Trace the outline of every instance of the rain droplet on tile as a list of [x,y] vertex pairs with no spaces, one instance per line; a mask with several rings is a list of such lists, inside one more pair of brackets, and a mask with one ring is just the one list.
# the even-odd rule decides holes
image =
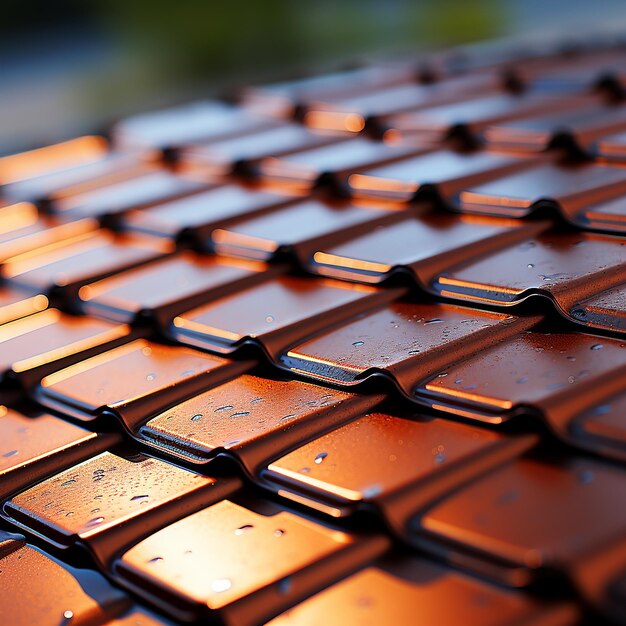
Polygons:
[[280,537],[287,533],[286,532],[284,529],[275,529],[273,535],[274,533],[274,536]]
[[270,315],[267,315],[265,319],[265,320],[267,323],[271,323],[275,321],[275,320],[274,316]]
[[302,473],[306,474],[310,473],[310,468],[306,467],[304,467],[299,470],[301,474]]
[[157,374],[155,373],[151,373],[145,376],[147,381],[152,381],[156,379],[157,378]]
[[130,500],[133,501],[147,500],[149,497],[149,495],[137,495],[132,497],[131,496]]
[[319,465],[320,464],[321,464],[328,455],[328,453],[326,452],[321,452],[315,457],[314,462]]
[[520,493],[514,490],[510,490],[501,494],[497,499],[499,505],[506,505],[511,504],[516,501],[519,497]]
[[382,487],[376,483],[375,485],[371,485],[363,489],[362,493],[364,498],[372,498],[378,496],[382,491]]
[[248,415],[250,414],[250,411],[240,411],[242,412],[237,412],[232,414],[230,417],[234,418],[247,416]]
[[529,378],[526,376],[525,376],[518,378],[516,381],[517,384],[523,384],[527,382],[528,382]]
[[90,527],[96,526],[102,523],[105,519],[104,517],[96,517],[89,520],[86,525]]
[[232,583],[230,579],[226,578],[222,578],[220,579],[216,579],[212,582],[211,587],[214,592],[218,593],[226,591],[232,587]]
[[191,417],[191,421],[196,421],[200,420],[203,416],[204,415],[199,413],[197,414],[196,414]]
[[73,619],[74,615],[73,611],[69,610],[66,610],[65,612],[64,610],[63,617],[67,620]]
[[76,479],[72,478],[61,483],[60,486],[63,487],[68,486],[77,482]]
[[364,342],[362,341],[356,341],[351,344],[356,347],[360,347],[360,346],[364,345]]
[[434,318],[424,322],[424,325],[427,325],[441,323],[443,322],[443,320],[438,318]]
[[234,533],[236,536],[240,536],[247,532],[247,531],[251,530],[255,527],[254,526],[250,524],[246,524],[242,526],[235,529]]
[[593,415],[603,415],[608,414],[611,410],[611,405],[605,404],[606,405],[601,405],[595,408],[592,412]]
[[214,412],[218,412],[228,410],[230,410],[234,408],[232,405],[223,405],[225,406],[221,406],[215,409],[214,408]]
[[153,563],[157,563],[163,561],[163,557],[159,556],[157,556],[148,560],[147,563],[151,564]]
[[282,417],[279,421],[280,422],[282,422],[290,420],[297,416],[295,415],[297,414],[289,414],[287,415]]
[[18,454],[18,450],[16,449],[15,449],[2,454],[3,457],[6,458],[14,456]]
[[286,594],[290,592],[292,587],[292,581],[291,577],[286,577],[279,581],[277,584],[279,592],[283,594]]
[[590,349],[595,351],[596,350],[602,349],[604,347],[603,344],[593,344]]
[[528,263],[527,266],[527,268],[531,269],[535,267],[536,266],[532,263]]

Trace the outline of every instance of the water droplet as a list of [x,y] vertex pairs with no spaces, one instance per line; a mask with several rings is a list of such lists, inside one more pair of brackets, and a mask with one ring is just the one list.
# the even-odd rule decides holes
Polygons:
[[129,500],[134,501],[145,500],[149,498],[149,495],[138,495],[131,497],[131,499]]
[[190,369],[182,372],[181,371],[181,376],[186,377],[188,377],[194,374],[195,374],[195,370],[191,369]]
[[1,455],[5,458],[11,457],[18,454],[18,450],[16,449],[7,452]]
[[593,415],[603,415],[608,414],[611,410],[611,405],[605,404],[606,405],[601,405],[597,407],[592,411]]
[[151,373],[145,376],[147,381],[152,381],[156,379],[157,378],[157,374],[155,373]]
[[253,529],[254,527],[253,525],[249,524],[245,524],[234,531],[235,536],[240,536],[244,534],[246,532]]
[[521,250],[526,250],[534,248],[536,245],[537,244],[533,241],[528,241],[523,243],[519,246]]
[[352,345],[356,347],[360,347],[360,346],[364,345],[364,342],[362,341],[357,341],[352,343]]
[[276,529],[273,534],[278,537],[282,536],[287,533],[286,532],[284,529]]
[[60,484],[61,487],[69,486],[70,485],[77,482],[76,479],[72,478],[65,481]]
[[598,350],[603,348],[604,347],[603,344],[593,344],[590,349],[593,350]]
[[163,561],[163,557],[159,556],[155,557],[154,557],[148,560],[147,563],[151,564]]
[[310,468],[306,467],[304,467],[299,470],[301,474],[302,473],[306,474],[310,473]]
[[222,578],[220,579],[216,579],[212,582],[211,587],[213,591],[218,593],[226,591],[231,588],[232,584],[231,580],[227,578]]
[[230,417],[233,418],[242,417],[246,416],[250,414],[250,411],[240,411],[242,412],[237,412],[232,414]]
[[443,320],[438,318],[434,318],[424,322],[425,326],[426,325],[441,323],[443,322]]
[[296,414],[289,414],[283,417],[279,420],[280,422],[287,421],[296,417]]
[[532,263],[528,263],[527,266],[527,268],[531,269],[535,267],[536,266]]
[[439,379],[440,378],[447,377],[449,374],[445,372],[443,373],[438,374]]
[[200,420],[203,416],[203,414],[196,414],[191,417],[191,421],[196,421]]
[[511,490],[500,495],[497,500],[500,505],[506,505],[511,504],[516,501],[519,497],[519,492]]
[[234,408],[232,405],[225,405],[215,409],[214,412],[224,411],[226,410],[230,410]]
[[96,517],[89,520],[86,525],[89,526],[96,526],[102,523],[105,519],[104,517]]
[[63,617],[67,620],[73,619],[74,615],[73,611],[69,610],[66,610],[65,612],[64,610]]
[[525,376],[517,379],[516,382],[518,384],[523,384],[527,382],[528,382],[529,378],[526,376]]
[[275,320],[274,316],[270,315],[267,315],[265,319],[265,320],[267,323],[271,323],[275,321]]
[[314,462],[319,465],[320,464],[321,464],[328,455],[329,454],[325,452],[321,452],[315,457]]
[[362,492],[364,498],[372,498],[378,496],[382,491],[382,487],[377,484],[366,487]]
[[566,359],[571,362],[575,362],[576,361],[576,357],[574,356],[567,356]]
[[565,273],[553,273],[555,274],[544,275],[540,275],[541,279],[545,281],[549,281],[561,278],[565,278],[569,275]]
[[457,384],[461,384],[463,381],[463,379],[458,379],[454,381],[456,385]]

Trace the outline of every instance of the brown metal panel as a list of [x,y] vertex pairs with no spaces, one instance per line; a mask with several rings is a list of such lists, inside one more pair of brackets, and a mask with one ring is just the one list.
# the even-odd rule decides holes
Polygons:
[[54,545],[67,548],[80,544],[86,544],[105,568],[114,554],[160,528],[232,493],[239,485],[237,480],[221,482],[172,465],[161,460],[136,453],[126,457],[108,452],[104,452],[43,481],[16,495],[3,505],[3,515]]
[[128,326],[87,318],[67,315],[55,309],[49,309],[0,326],[0,377],[5,381],[9,379],[19,379],[24,386],[29,387],[37,382],[48,373],[129,340],[131,331]]
[[1,541],[8,533],[0,532],[0,601],[2,605],[2,616],[5,623],[17,626],[31,626],[35,624],[104,624],[130,608],[131,600],[126,594],[112,585],[102,576],[96,572],[67,566],[43,553],[39,548],[25,544],[19,535],[9,535],[10,539]]
[[300,381],[258,377],[244,374],[226,383],[199,394],[155,416],[139,430],[139,435],[156,448],[195,463],[204,463],[220,454],[226,453],[235,456],[253,478],[262,466],[295,445],[299,445],[340,424],[360,416],[381,401],[381,395],[357,395]]
[[217,611],[224,621],[244,626],[256,624],[274,616],[308,595],[381,554],[390,542],[383,536],[356,536],[312,521],[276,507],[257,512],[228,500],[224,500],[160,530],[126,552],[117,563],[117,573],[137,591],[166,600],[178,610],[178,615],[205,614]]
[[433,279],[439,274],[447,273],[447,269],[500,249],[510,247],[518,241],[545,230],[550,224],[546,222],[523,223],[502,218],[490,218],[482,216],[460,216],[442,212],[424,211],[417,215],[397,214],[389,222],[334,247],[323,247],[324,242],[320,242],[309,264],[309,269],[321,275],[359,282],[378,283],[401,271],[409,270],[422,289],[433,291]]
[[574,605],[564,603],[544,604],[520,593],[508,591],[418,557],[394,555],[365,568],[298,605],[270,622],[267,626],[315,626],[321,623],[331,626],[342,626],[346,624],[358,624],[362,626],[376,626],[387,623],[399,626],[412,626],[416,624],[444,626],[504,626],[512,623],[521,626],[572,626],[578,622],[578,612]]
[[250,368],[250,362],[234,362],[186,348],[164,345],[142,340],[137,340],[52,374],[44,378],[36,392],[39,401],[44,405],[51,406],[84,420],[92,419],[105,412],[114,414],[130,432],[154,414],[212,385],[217,384]]
[[80,307],[87,314],[128,323],[141,316],[148,316],[167,326],[177,313],[243,287],[277,271],[263,263],[239,260],[226,257],[202,255],[189,252],[183,252],[174,256],[139,267],[82,287],[79,292]]
[[407,522],[415,513],[476,477],[489,471],[496,471],[499,465],[517,456],[537,442],[535,437],[507,437],[479,428],[442,419],[416,416],[402,418],[380,413],[372,413],[340,427],[272,462],[263,473],[263,479],[281,494],[335,516],[347,515],[363,508],[375,506],[396,534],[407,540]]
[[506,315],[445,304],[418,304],[398,301],[379,310],[322,333],[286,351],[281,358],[283,366],[293,371],[320,380],[349,386],[358,385],[371,376],[382,373],[392,377],[404,393],[412,397],[415,387],[421,382],[463,355],[469,355],[483,350],[494,343],[515,335],[537,323],[540,318],[517,318]]
[[[450,496],[423,516],[414,528],[430,541],[444,543],[450,559],[454,561],[456,553],[468,552],[492,559],[495,568],[484,567],[483,573],[508,578],[522,584],[543,571],[553,571],[570,578],[587,600],[601,605],[608,586],[622,573],[626,551],[626,508],[614,506],[626,496],[626,479],[621,469],[583,458],[571,458],[565,461],[544,462],[533,459],[518,460]],[[587,564],[594,568],[597,578],[591,587],[577,572]],[[481,569],[479,561],[474,559],[475,568]],[[602,569],[601,560],[610,566]]]
[[277,358],[280,352],[311,334],[337,322],[390,301],[403,293],[403,289],[381,290],[368,286],[354,285],[333,280],[304,277],[283,276],[271,279],[235,294],[177,316],[173,322],[171,332],[178,341],[222,353],[230,353],[238,349],[243,343],[252,340],[261,344],[271,358]]

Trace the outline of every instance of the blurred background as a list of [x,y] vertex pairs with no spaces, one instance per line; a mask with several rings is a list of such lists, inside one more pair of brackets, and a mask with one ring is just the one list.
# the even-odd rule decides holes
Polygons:
[[605,28],[626,30],[626,2],[620,0],[457,0],[420,1],[402,0],[315,0],[234,0],[227,2],[199,0],[3,0],[0,24],[0,154],[38,146],[80,133],[103,129],[113,120],[138,111],[153,109],[200,97],[226,93],[242,83],[258,83],[290,78],[299,74],[333,69],[371,55],[390,55],[506,36],[578,36]]

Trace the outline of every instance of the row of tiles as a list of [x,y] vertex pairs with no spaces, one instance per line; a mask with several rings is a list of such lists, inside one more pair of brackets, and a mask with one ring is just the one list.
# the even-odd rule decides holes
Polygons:
[[[4,233],[0,273],[8,285],[1,293],[1,319],[5,322],[41,308],[45,297],[55,296],[69,310],[109,309],[109,317],[115,314],[127,321],[133,314],[146,309],[162,309],[167,304],[195,304],[217,293],[217,289],[273,278],[285,269],[264,262],[290,258],[299,267],[322,276],[367,284],[378,283],[399,275],[410,275],[420,288],[435,295],[481,305],[508,307],[537,294],[549,298],[561,313],[574,322],[617,332],[624,332],[625,265],[624,237],[562,230],[549,221],[519,221],[495,217],[454,215],[421,205],[405,211],[382,206],[330,203],[319,200],[298,200],[228,186],[136,213],[128,219],[142,232],[117,234],[99,227],[89,218],[55,226],[33,216],[30,204],[13,205],[0,212],[8,225],[14,219],[19,226]],[[199,245],[219,254],[202,257],[185,252],[167,259],[177,248],[169,237],[192,232]],[[247,215],[229,225],[206,217],[207,207]],[[161,274],[168,290],[152,289]]]
[[[198,228],[205,232],[294,204],[317,188],[325,188],[341,196],[349,195],[359,206],[388,211],[420,199],[443,201],[452,211],[520,218],[536,212],[545,215],[556,212],[579,228],[623,233],[624,219],[623,195],[626,191],[626,170],[621,163],[567,163],[559,152],[546,152],[530,156],[522,153],[487,150],[461,152],[414,140],[332,139],[292,127],[281,127],[258,135],[229,141],[231,147],[215,144],[189,151],[177,166],[178,174],[130,154],[105,152],[93,162],[14,183],[5,187],[7,197],[15,202],[34,200],[56,213],[62,221],[105,217],[123,228],[172,238]],[[13,220],[13,230],[28,228],[33,232],[32,207],[10,206],[2,211]],[[251,175],[256,184],[245,187],[225,184],[234,170]]]
[[[205,617],[220,609],[222,622],[231,626],[260,623],[303,599],[307,593],[313,595],[271,621],[272,626],[317,624],[321,618],[327,624],[361,623],[374,625],[390,619],[402,626],[412,624],[416,617],[424,624],[455,625],[461,620],[468,625],[505,626],[513,621],[521,626],[542,622],[548,626],[572,626],[578,622],[579,611],[572,603],[539,601],[520,592],[509,591],[416,556],[400,556],[392,551],[384,554],[381,546],[370,540],[369,550],[358,553],[337,542],[346,538],[339,530],[328,538],[340,554],[324,553],[323,527],[304,519],[285,517],[273,520],[262,515],[254,519],[261,527],[238,526],[242,513],[248,520],[251,513],[226,500],[160,532],[169,534],[192,533],[152,565],[144,562],[145,554],[129,553],[119,566],[142,573],[133,583],[163,594],[159,584],[164,575],[159,569],[180,574],[178,586],[188,584],[183,594],[204,608],[196,611]],[[22,536],[0,531],[0,574],[2,582],[3,617],[16,626],[72,624],[100,626],[167,626],[170,622],[133,605],[127,595],[95,572],[65,565],[38,548],[25,542]],[[317,556],[317,569],[328,569],[325,560],[337,567],[338,557],[345,563],[324,582],[317,572],[304,574],[298,562],[287,568],[267,557],[259,559],[264,570],[254,570],[253,576],[245,576],[252,564],[234,561],[229,568],[213,566],[218,536],[208,541],[203,526],[216,521],[223,522],[222,538],[227,544],[218,546],[232,558],[235,546],[255,541],[261,544],[274,543],[277,552],[289,552],[287,532],[313,539],[317,548],[309,551],[308,558]],[[240,595],[257,584],[261,588],[248,595],[247,606]],[[180,552],[190,541],[199,554],[191,552]],[[155,546],[141,544],[134,550],[151,551]],[[276,524],[288,526],[276,535]],[[184,568],[185,559],[195,579]],[[151,539],[162,541],[165,537],[157,535]],[[452,596],[454,603],[442,601]]]
[[[272,502],[258,500],[235,479],[200,474],[116,445],[112,435],[96,435],[46,414],[31,418],[8,410],[4,416],[24,445],[3,457],[7,478],[22,462],[20,477],[29,469],[29,485],[13,485],[1,512],[6,520],[62,551],[88,550],[100,569],[179,619],[190,619],[206,609],[218,609],[236,624],[257,624],[262,610],[266,618],[381,555],[391,546],[387,538],[371,532],[349,532],[318,517],[318,522]],[[506,586],[524,587],[547,576],[567,581],[589,605],[623,620],[625,604],[619,594],[626,556],[624,509],[613,505],[625,495],[626,477],[622,469],[603,462],[569,456],[563,459],[530,452],[537,440],[533,437],[503,436],[472,426],[428,418],[402,418],[359,411],[361,416],[276,460],[258,473],[263,485],[292,500],[336,517],[372,508],[401,539],[449,563]],[[184,418],[185,429],[204,430],[211,412],[221,412],[221,421],[237,419],[241,412],[228,415],[235,407],[211,407],[202,414],[189,415],[198,407],[178,407],[160,421]]]
[[[259,272],[259,268],[212,257],[198,262],[188,255],[168,259],[78,290],[82,310],[96,317],[70,316],[50,308],[0,326],[0,359],[5,386],[16,380],[26,389],[38,388],[45,375],[42,394],[53,394],[51,380],[70,380],[77,374],[85,385],[90,370],[114,372],[129,354],[142,354],[142,342],[123,346],[103,356],[93,356],[146,334],[142,321],[152,321],[164,337],[220,355],[220,359],[196,351],[199,364],[168,373],[174,384],[180,373],[189,368],[199,390],[205,382],[199,371],[224,370],[223,380],[231,376],[230,367],[242,372],[247,366],[244,361],[227,361],[223,356],[244,354],[251,345],[285,370],[340,386],[369,388],[371,379],[390,379],[408,398],[441,410],[484,421],[501,422],[530,408],[544,417],[551,428],[566,441],[624,458],[624,430],[619,426],[626,355],[624,339],[564,330],[552,334],[541,316],[516,316],[453,304],[415,301],[403,287],[380,288],[321,278]],[[553,272],[553,290],[545,289],[562,305],[572,298],[571,285]],[[504,253],[520,256],[525,269],[538,262],[537,246],[523,244]],[[609,275],[607,247],[599,246],[599,271],[591,276],[597,289],[600,277]],[[45,296],[26,297],[9,290],[22,307],[46,307]],[[572,281],[581,297],[585,292],[580,280]],[[623,252],[619,241],[616,254],[618,271]],[[163,346],[160,350],[174,354],[182,349]],[[76,402],[67,398],[58,401],[75,407]],[[61,375],[52,373],[78,363]],[[397,251],[401,237],[392,237]],[[568,245],[580,250],[579,240]],[[6,308],[14,310],[17,305],[10,301]],[[584,241],[591,250],[596,241]],[[148,362],[144,366],[152,371],[156,366]],[[231,295],[219,293],[227,286]],[[132,432],[135,424],[126,422]]]

